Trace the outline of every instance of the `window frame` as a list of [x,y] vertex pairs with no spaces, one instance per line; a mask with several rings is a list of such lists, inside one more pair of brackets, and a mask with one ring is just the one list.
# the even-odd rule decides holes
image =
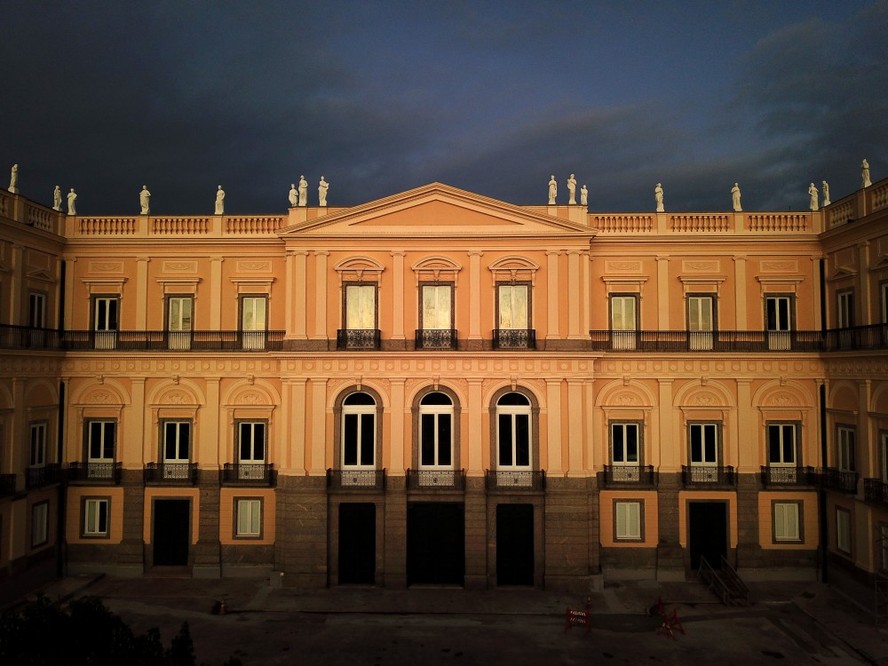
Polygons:
[[42,329],[46,328],[48,298],[46,293],[41,291],[29,291],[28,298],[28,327],[34,329]]
[[[534,328],[533,323],[533,285],[531,281],[527,280],[518,280],[514,281],[495,281],[496,326],[497,330],[530,330]],[[523,287],[526,297],[524,305],[525,314],[524,319],[524,326],[517,326],[513,324],[509,326],[503,326],[503,319],[504,309],[502,306],[503,302],[502,289],[507,288],[513,289],[517,287]],[[514,299],[510,299],[510,303],[514,302]],[[510,305],[510,310],[514,309]]]
[[[765,425],[766,434],[765,439],[766,453],[766,457],[769,467],[793,468],[801,465],[800,461],[801,457],[799,448],[801,425],[799,422],[780,421],[768,421]],[[779,428],[779,439],[778,446],[781,460],[774,460],[772,454],[772,428]],[[788,462],[784,459],[785,449],[785,441],[784,436],[787,431],[792,432],[792,454],[793,460]]]
[[853,540],[853,531],[851,519],[851,513],[848,509],[838,506],[835,509],[835,542],[836,550],[843,555],[852,556]]
[[[235,424],[236,439],[235,446],[236,461],[239,465],[244,464],[266,464],[268,457],[268,421],[265,419],[236,419]],[[245,427],[250,427],[251,434],[250,441],[250,458],[243,458],[243,436]],[[255,436],[257,426],[262,426],[262,443],[263,455],[261,459],[256,457],[255,451],[257,438]]]
[[[457,417],[458,411],[454,396],[438,388],[426,391],[417,398],[415,411],[416,443],[415,451],[416,469],[421,470],[457,470],[458,448],[457,442],[458,430]],[[425,444],[425,430],[423,422],[427,416],[432,417],[434,438],[433,448],[435,462],[431,464],[424,462]],[[441,416],[448,416],[450,421],[449,428],[449,454],[450,462],[446,464],[440,463]],[[438,404],[423,404],[424,400],[435,394],[443,395],[450,401],[450,405]]]
[[[803,512],[804,508],[802,500],[780,500],[774,499],[771,503],[772,535],[772,544],[786,544],[801,543],[804,541],[803,524]],[[795,528],[794,533],[790,528],[792,527],[786,524],[787,516],[783,516],[782,520],[778,519],[779,513],[789,511],[791,506],[794,513]]]
[[[689,421],[687,424],[687,452],[689,465],[693,467],[721,467],[723,458],[722,454],[723,434],[723,422],[719,421],[703,421]],[[697,428],[701,428],[701,450],[704,460],[698,461],[694,461],[693,438],[692,432]],[[715,460],[711,461],[705,460],[707,444],[705,433],[709,431],[711,427],[714,432],[714,448]]]
[[[111,497],[102,497],[86,496],[81,498],[81,524],[80,537],[87,539],[109,539],[111,531]],[[103,505],[105,508],[104,518],[105,528],[103,532],[102,529],[90,530],[90,507],[92,506],[97,508]],[[102,519],[100,511],[96,519],[96,523],[100,525]]]
[[48,425],[46,421],[34,421],[29,424],[29,467],[34,468],[41,468],[46,466],[47,462],[47,439]]
[[836,328],[841,329],[851,328],[855,326],[855,290],[851,288],[836,291]]
[[888,484],[888,430],[879,430],[880,452],[880,478],[882,482]]
[[[192,422],[188,419],[163,419],[160,424],[161,434],[161,443],[160,460],[164,463],[182,464],[191,462],[193,455],[194,439]],[[170,435],[169,426],[175,426],[175,437],[176,441],[174,442],[176,457],[168,457],[169,444],[168,437]],[[187,441],[185,445],[187,448],[187,457],[181,457],[181,436],[183,428],[187,435]]]
[[30,539],[31,549],[43,547],[49,543],[49,532],[50,502],[47,500],[32,504],[30,518],[31,522],[30,527]]
[[[615,542],[644,542],[644,500],[639,498],[620,498],[613,500],[612,511],[613,509],[613,538]],[[621,534],[621,523],[620,512],[623,507],[628,511],[631,506],[635,508],[635,516],[627,516],[623,518],[623,530]],[[631,530],[632,525],[627,521],[634,517],[636,530]]]
[[[343,470],[358,471],[374,471],[379,469],[381,451],[380,438],[381,417],[380,412],[381,402],[379,396],[363,388],[348,390],[341,396],[341,401],[338,406],[340,411],[338,420],[339,424],[339,442],[337,447],[339,468]],[[373,439],[372,464],[362,463],[361,460],[367,458],[362,453],[364,445],[364,434],[365,420],[359,417],[372,414],[372,421],[370,429]],[[356,444],[356,461],[353,465],[346,463],[346,453],[347,438],[350,430],[349,419],[352,415],[356,417],[357,430],[355,434]],[[371,398],[374,404],[346,404],[349,398],[358,394],[362,394]]]
[[[519,390],[509,390],[496,397],[494,405],[495,419],[494,423],[495,437],[494,443],[495,455],[495,469],[499,471],[534,471],[537,457],[534,450],[535,433],[534,426],[535,422],[533,404],[529,396]],[[501,425],[501,416],[510,416],[510,464],[501,464],[503,448]],[[519,416],[525,416],[527,420],[526,428],[527,438],[526,446],[527,452],[527,464],[518,464],[520,449],[518,420]],[[509,395],[519,395],[527,401],[527,405],[516,405],[500,404]]]
[[[610,464],[616,466],[635,467],[639,467],[643,465],[644,458],[643,437],[643,422],[634,420],[613,420],[608,422],[609,450]],[[623,448],[625,453],[626,443],[626,433],[630,427],[635,429],[636,461],[622,460],[618,460],[616,454],[616,443],[615,432],[617,428],[623,431]]]
[[[769,293],[764,295],[764,329],[768,332],[792,332],[795,328],[795,298],[794,294],[788,293]],[[784,313],[779,312],[781,309],[778,304],[782,302],[786,302],[786,308],[785,317],[787,321],[783,323]],[[772,317],[770,304],[774,304]]]
[[836,429],[836,463],[838,471],[849,472],[856,472],[856,427],[845,424],[837,424]]
[[[343,330],[379,330],[379,286],[377,282],[373,281],[346,281],[342,283],[342,326]],[[373,296],[373,325],[371,328],[363,327],[354,327],[350,326],[349,305],[349,290],[356,288],[372,290]]]
[[[120,294],[97,294],[92,297],[91,302],[92,309],[91,318],[91,330],[96,333],[115,333],[119,330],[120,322]],[[104,308],[104,316],[100,323],[100,315]],[[113,304],[113,308],[109,307]]]
[[[233,498],[233,538],[237,540],[260,540],[264,538],[264,498],[253,496],[237,496]],[[247,517],[252,528],[254,521],[258,526],[257,531],[241,531],[242,517],[242,507],[248,505],[256,508],[255,516],[251,507],[251,515]]]
[[[448,281],[441,282],[435,281],[423,281],[419,283],[418,295],[419,299],[418,307],[419,313],[419,328],[424,331],[431,330],[453,330],[455,327],[455,283]],[[426,325],[425,288],[449,288],[449,322],[448,326],[444,328],[438,327],[433,328]]]
[[[84,421],[84,458],[87,463],[93,462],[98,463],[114,463],[116,459],[118,435],[118,424],[116,419],[110,418],[89,418]],[[103,454],[107,452],[107,446],[105,443],[107,432],[106,428],[110,426],[112,435],[111,452],[111,457],[98,457],[92,455],[93,446],[92,435],[92,424],[103,424],[101,441],[97,443],[102,449]]]

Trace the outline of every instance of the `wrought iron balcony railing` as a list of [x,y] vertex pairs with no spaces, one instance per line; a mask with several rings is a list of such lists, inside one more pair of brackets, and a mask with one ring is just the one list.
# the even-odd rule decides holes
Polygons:
[[327,486],[329,490],[380,491],[385,489],[385,469],[377,470],[355,469],[356,470],[342,469],[335,470],[327,469]]
[[198,464],[193,462],[164,462],[156,463],[152,462],[146,464],[144,470],[144,480],[146,484],[159,485],[196,485],[198,476]]
[[819,478],[814,467],[780,466],[763,465],[761,468],[761,482],[763,487],[778,486],[813,486],[818,484]]
[[41,466],[36,466],[28,467],[26,471],[26,489],[38,488],[55,483],[61,482],[61,465],[57,463],[51,463]]
[[339,329],[337,332],[337,349],[342,350],[376,350],[380,348],[380,342],[381,338],[379,329]]
[[457,329],[415,329],[415,349],[457,349]]
[[223,468],[222,475],[222,484],[234,486],[270,486],[274,485],[275,477],[273,464],[265,463],[226,463]]
[[878,478],[864,479],[864,495],[865,501],[875,503],[888,504],[888,483]]
[[688,466],[682,465],[682,482],[685,487],[694,487],[701,486],[710,487],[714,486],[729,487],[734,487],[736,484],[736,478],[734,466],[697,465],[692,465]]
[[127,330],[107,331],[65,331],[62,336],[62,347],[69,350],[169,351],[277,351],[283,348],[284,331],[249,331],[237,330],[215,331],[131,331]]
[[413,490],[454,490],[461,491],[465,489],[465,470],[431,469],[407,469],[407,475],[408,489]]
[[119,485],[120,481],[122,466],[120,462],[74,462],[66,465],[64,473],[66,479],[72,483],[106,485]]
[[545,471],[517,470],[485,470],[487,491],[545,491]]
[[653,466],[647,466],[630,464],[622,465],[604,465],[604,484],[607,486],[620,486],[651,487],[655,485],[655,474]]
[[0,497],[11,496],[15,494],[16,488],[16,474],[0,474]]
[[689,352],[711,351],[722,352],[758,352],[781,351],[815,352],[823,349],[824,333],[817,331],[736,331],[728,330],[706,331],[693,331],[681,330],[673,331],[651,330],[619,331],[607,330],[590,330],[592,349],[598,351]]
[[841,470],[833,468],[824,468],[821,473],[821,477],[824,487],[846,493],[857,493],[858,472],[853,471]]
[[492,345],[494,349],[536,349],[535,329],[493,329],[492,334]]

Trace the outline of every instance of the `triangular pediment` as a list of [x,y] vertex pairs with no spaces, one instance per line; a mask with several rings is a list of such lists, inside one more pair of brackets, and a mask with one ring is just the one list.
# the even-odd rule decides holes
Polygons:
[[594,231],[585,226],[439,183],[428,185],[333,213],[323,217],[289,226],[280,232],[283,238],[294,237],[487,237],[491,236],[588,238],[594,235]]
[[50,283],[54,283],[57,281],[55,277],[46,270],[44,269],[39,269],[27,273],[27,276],[30,280],[39,281]]

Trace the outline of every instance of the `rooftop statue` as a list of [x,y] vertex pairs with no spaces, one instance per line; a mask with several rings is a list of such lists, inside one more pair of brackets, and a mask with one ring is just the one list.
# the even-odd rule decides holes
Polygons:
[[548,184],[548,205],[554,205],[556,201],[557,191],[557,183],[555,179],[554,175],[551,175],[550,180]]
[[809,186],[808,190],[809,198],[809,209],[812,211],[816,211],[819,209],[818,196],[818,191],[813,182]]
[[225,193],[220,184],[217,190],[215,201],[215,215],[222,215],[224,212],[224,203]]
[[147,185],[143,185],[143,187],[139,195],[141,214],[145,215],[149,214],[150,210],[150,201],[151,193],[147,190]]
[[870,187],[871,183],[870,172],[870,168],[867,160],[863,159],[861,166],[861,170],[862,188]]
[[318,188],[319,206],[323,207],[327,207],[327,192],[329,188],[329,183],[325,180],[324,176],[321,176]]
[[656,212],[664,212],[664,191],[662,187],[661,183],[658,182],[654,190],[656,207]]
[[303,174],[300,177],[298,189],[298,205],[302,207],[307,206],[307,197],[308,183]]
[[72,187],[67,195],[67,215],[76,215],[76,209],[75,204],[77,197],[77,195],[74,189]]
[[60,186],[56,185],[53,191],[53,203],[52,208],[56,211],[61,211],[61,199],[62,201]]
[[299,198],[295,183],[291,183],[291,187],[288,194],[288,199],[290,207],[294,207],[298,205]]
[[824,180],[822,183],[823,202],[823,206],[827,206],[831,204],[830,197],[829,186],[828,182]]
[[588,190],[586,185],[582,185],[580,192],[580,204],[584,206],[588,206]]
[[19,168],[17,162],[11,168],[10,180],[8,190],[10,193],[17,194],[18,192],[17,181],[18,183],[18,174]]
[[741,193],[739,185],[736,181],[731,190],[733,211],[738,212],[742,212],[741,201]]
[[569,196],[568,205],[576,205],[576,184],[577,182],[574,174],[571,174],[567,181],[567,185]]

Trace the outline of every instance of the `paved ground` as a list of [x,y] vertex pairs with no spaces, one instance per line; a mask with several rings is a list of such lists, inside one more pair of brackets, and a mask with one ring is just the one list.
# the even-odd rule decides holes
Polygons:
[[[158,626],[166,644],[184,620],[189,623],[199,661],[216,665],[235,655],[245,664],[410,665],[456,664],[462,666],[616,663],[697,664],[767,664],[772,662],[826,664],[888,664],[888,622],[879,625],[835,589],[816,583],[774,583],[753,585],[753,602],[747,607],[723,607],[698,583],[617,582],[592,595],[592,630],[587,634],[581,626],[564,632],[565,607],[582,607],[586,599],[537,590],[505,589],[477,592],[446,588],[395,590],[354,587],[304,593],[271,587],[266,580],[199,580],[188,578],[148,577],[139,579],[71,578],[54,583],[44,590],[51,599],[95,594],[139,632]],[[662,620],[647,613],[660,597],[668,610],[677,610],[685,632],[673,639],[656,634]],[[215,601],[225,600],[226,615],[211,614]]]

